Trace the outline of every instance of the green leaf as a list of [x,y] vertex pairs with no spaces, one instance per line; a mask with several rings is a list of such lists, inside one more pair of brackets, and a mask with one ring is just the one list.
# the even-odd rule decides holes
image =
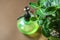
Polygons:
[[38,17],[41,19],[45,17],[46,16],[46,12],[45,14],[44,9],[39,9],[35,11],[35,14],[40,16]]
[[35,9],[37,8],[37,7],[36,3],[31,2],[30,1],[29,6]]
[[38,0],[37,3],[38,6],[40,6],[40,4],[41,0]]
[[45,28],[44,24],[41,32],[42,32],[42,33],[45,37],[49,37],[50,35],[50,33],[48,29],[45,29]]
[[60,9],[59,7],[56,11],[57,16],[60,18]]
[[49,20],[45,18],[42,26],[42,33],[45,37],[49,37],[50,35],[50,31],[53,29],[49,30],[50,29],[49,27],[50,21]]
[[52,12],[56,10],[58,8],[55,6],[50,7],[46,8],[46,12],[48,12],[52,11]]
[[43,6],[45,1],[47,0],[37,0],[37,5],[39,6]]

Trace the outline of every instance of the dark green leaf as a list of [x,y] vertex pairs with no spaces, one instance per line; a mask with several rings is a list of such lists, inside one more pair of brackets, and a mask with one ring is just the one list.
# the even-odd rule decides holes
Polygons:
[[53,6],[51,7],[46,8],[46,12],[48,12],[52,11],[52,12],[56,10],[58,8],[54,6]]
[[30,2],[29,5],[30,6],[35,9],[37,8],[37,7],[36,3]]

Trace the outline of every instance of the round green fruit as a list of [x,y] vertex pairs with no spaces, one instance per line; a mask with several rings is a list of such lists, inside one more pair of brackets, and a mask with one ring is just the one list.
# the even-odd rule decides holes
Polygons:
[[38,30],[39,26],[37,22],[38,20],[33,21],[31,20],[27,21],[23,18],[25,17],[23,17],[18,20],[17,21],[17,26],[20,32],[23,32],[21,33],[29,35],[34,33]]

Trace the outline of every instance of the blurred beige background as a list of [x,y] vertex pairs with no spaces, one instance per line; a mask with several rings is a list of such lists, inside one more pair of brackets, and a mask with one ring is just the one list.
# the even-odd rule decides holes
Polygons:
[[18,16],[19,18],[20,14],[21,16],[23,12],[23,8],[28,5],[29,2],[32,1],[36,1],[34,0],[0,0],[0,40],[31,40],[29,39],[22,34],[18,31],[16,23],[18,21],[16,20]]

